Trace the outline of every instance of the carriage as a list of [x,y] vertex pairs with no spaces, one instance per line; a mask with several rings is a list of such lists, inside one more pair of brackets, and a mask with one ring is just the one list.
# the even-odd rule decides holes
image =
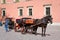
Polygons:
[[23,28],[24,31],[25,28],[34,24],[34,20],[31,18],[22,18],[20,19],[16,19],[16,22],[15,31],[19,30],[21,27],[21,32]]
[[27,33],[29,28],[31,31],[31,33],[36,34],[37,34],[37,28],[40,27],[42,28],[42,36],[45,36],[45,34],[47,26],[48,23],[52,23],[52,19],[51,14],[50,16],[46,16],[40,19],[38,19],[26,18],[16,19],[16,25],[14,29],[16,30],[14,31],[19,31],[20,28],[21,33]]

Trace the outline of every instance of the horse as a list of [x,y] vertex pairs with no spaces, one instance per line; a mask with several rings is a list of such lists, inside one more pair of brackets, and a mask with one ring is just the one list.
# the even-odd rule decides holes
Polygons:
[[47,24],[50,23],[52,24],[52,19],[53,19],[51,15],[50,16],[46,16],[40,19],[36,19],[35,23],[36,24],[32,25],[31,26],[33,30],[32,34],[33,32],[33,34],[37,34],[37,31],[38,27],[42,27],[42,36],[46,36],[45,32],[46,33]]

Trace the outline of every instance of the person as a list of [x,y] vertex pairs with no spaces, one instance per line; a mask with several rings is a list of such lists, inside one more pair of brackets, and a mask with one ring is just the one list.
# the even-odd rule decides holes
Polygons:
[[5,29],[7,33],[8,31],[8,27],[9,19],[7,17],[5,20]]
[[0,17],[0,26],[2,26],[2,19]]
[[9,24],[9,30],[13,29],[14,27],[14,20],[12,19],[10,19],[8,26]]
[[0,21],[0,26],[2,26],[2,21]]

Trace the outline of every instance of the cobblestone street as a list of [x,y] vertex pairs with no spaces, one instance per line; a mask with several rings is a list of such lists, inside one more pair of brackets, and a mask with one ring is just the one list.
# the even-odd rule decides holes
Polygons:
[[14,30],[13,30],[9,32],[5,32],[4,27],[3,25],[1,28],[0,26],[0,40],[60,40],[60,26],[48,26],[46,32],[46,37],[42,37],[41,34],[41,28],[38,28],[37,33],[40,33],[37,35],[32,34],[26,33],[28,34],[22,34],[19,32],[14,32]]

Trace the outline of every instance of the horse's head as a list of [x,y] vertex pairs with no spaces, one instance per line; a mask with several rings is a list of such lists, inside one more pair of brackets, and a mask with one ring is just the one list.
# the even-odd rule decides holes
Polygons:
[[52,24],[52,19],[53,19],[51,15],[47,16],[46,17],[48,22]]

